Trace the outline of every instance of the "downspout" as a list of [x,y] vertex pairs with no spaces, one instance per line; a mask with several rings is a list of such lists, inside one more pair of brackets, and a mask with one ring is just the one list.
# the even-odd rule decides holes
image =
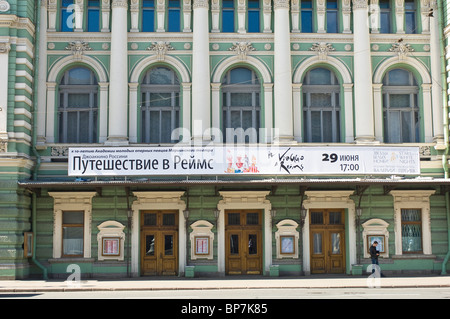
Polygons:
[[[35,30],[35,68],[34,79],[33,102],[33,115],[32,122],[33,120],[32,135],[32,142],[31,149],[36,158],[35,166],[33,170],[33,174],[32,176],[33,180],[37,180],[37,173],[41,162],[41,158],[36,149],[36,127],[37,105],[37,95],[39,83],[38,79],[39,71],[39,56],[41,27],[40,20],[40,14],[41,2],[42,0],[35,1],[36,32]],[[32,259],[33,263],[41,269],[43,273],[43,279],[46,280],[48,279],[47,273],[47,269],[36,259],[36,217],[37,205],[36,194],[33,190],[32,197],[32,222],[33,244]]]
[[[448,164],[449,144],[449,118],[448,101],[447,90],[446,67],[445,53],[444,40],[444,36],[443,32],[444,28],[444,9],[442,1],[436,1],[437,5],[439,28],[438,26],[439,33],[441,60],[442,70],[441,68],[442,86],[443,110],[444,141],[445,145],[445,150],[442,156],[442,163],[444,171],[444,175],[445,179],[449,179],[449,168]],[[450,258],[450,194],[447,189],[445,195],[446,214],[447,220],[448,242],[448,251],[442,264],[441,275],[447,275],[446,267],[448,262]]]

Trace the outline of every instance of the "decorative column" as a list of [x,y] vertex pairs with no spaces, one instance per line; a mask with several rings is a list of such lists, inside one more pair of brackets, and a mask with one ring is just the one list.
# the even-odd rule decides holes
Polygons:
[[9,61],[9,54],[11,47],[9,42],[0,42],[0,144],[7,142],[8,138],[7,121],[8,115],[8,83]]
[[294,140],[293,135],[293,123],[292,88],[292,72],[291,63],[289,13],[289,0],[275,0],[274,3],[274,88],[274,99],[275,107],[274,111],[275,125],[274,140],[278,142],[291,142]]
[[300,5],[299,0],[293,0],[291,4],[291,15],[292,27],[292,31],[293,33],[300,32],[299,27],[299,23]]
[[439,32],[443,31],[439,29],[438,8],[438,4],[436,0],[430,0],[430,8],[433,9],[434,15],[433,17],[429,18],[430,24],[430,50],[431,66],[432,88],[432,98],[433,132],[433,141],[437,143],[436,149],[445,149],[444,141],[443,110],[443,102],[442,98],[443,94],[442,90],[443,86],[442,82],[441,67],[442,69],[440,58],[440,51]]
[[346,127],[345,138],[345,142],[348,143],[353,143],[354,141],[353,115],[353,88],[354,84],[352,83],[344,83],[343,86],[344,92],[344,96],[345,118]]
[[404,26],[404,0],[395,0],[395,8],[396,26],[397,28],[396,33],[399,34],[403,34],[405,33]]
[[157,24],[157,28],[156,32],[165,32],[165,1],[163,0],[157,0]]
[[191,23],[192,7],[191,0],[183,0],[183,17],[184,23],[183,32],[192,32]]
[[57,4],[58,6],[57,0],[48,0],[48,31],[52,32],[56,31],[56,24],[57,8]]
[[342,9],[343,29],[343,33],[352,33],[351,28],[351,0],[343,0],[342,3]]
[[437,11],[437,4],[435,0],[421,0],[420,3],[420,9],[422,25],[422,34],[429,34],[430,32],[430,15],[431,9],[436,9]]
[[37,66],[39,70],[38,82],[37,101],[37,107],[36,116],[35,120],[37,124],[37,144],[45,144],[45,126],[46,122],[45,118],[46,110],[46,86],[45,86],[47,75],[47,16],[47,0],[41,1],[40,16],[40,29],[36,31],[39,32],[39,40],[40,52],[39,65]]
[[107,135],[108,129],[107,131],[108,115],[108,95],[109,83],[105,82],[99,82],[98,84],[100,88],[99,89],[100,100],[99,109],[99,119],[100,117],[99,126],[99,143],[104,143],[107,139]]
[[56,89],[57,83],[55,82],[48,82],[46,83],[47,89],[47,110],[46,115],[47,113],[47,118],[46,135],[45,133],[47,143],[56,143],[54,135],[55,129],[55,108],[56,102],[55,104],[56,97],[55,92],[56,94]]
[[111,7],[110,0],[102,0],[102,27],[101,32],[110,32],[110,23]]
[[237,12],[238,14],[238,28],[237,32],[240,33],[246,33],[245,23],[246,17],[246,1],[244,0],[238,0]]
[[374,115],[375,129],[375,136],[376,140],[381,141],[383,141],[383,111],[382,88],[383,84],[381,83],[373,83],[373,93],[374,107],[374,111],[375,117]]
[[139,19],[140,5],[140,1],[138,0],[131,0],[130,7],[131,27],[130,32],[139,32],[139,22],[138,24]]
[[317,16],[317,33],[326,33],[325,26],[325,25],[326,5],[325,0],[316,0]]
[[83,30],[83,26],[84,6],[84,0],[76,0],[75,5],[75,26],[74,31],[77,32],[82,32]]
[[272,31],[271,25],[272,9],[271,0],[264,0],[263,3],[263,14],[264,28],[263,32],[266,33],[271,33]]
[[211,20],[212,25],[211,32],[214,33],[220,32],[219,24],[220,16],[220,1],[218,0],[212,0],[211,3],[211,16],[212,22]]
[[106,144],[113,145],[128,145],[128,140],[127,135],[128,89],[127,32],[127,13],[128,5],[127,0],[112,0],[112,19],[111,42],[110,76],[109,131],[108,139]]
[[374,142],[375,138],[374,133],[372,86],[372,70],[370,42],[368,20],[368,0],[353,0],[354,38],[354,79],[355,111],[356,141],[361,143]]
[[211,139],[210,135],[204,133],[210,126],[210,92],[211,88],[210,79],[209,44],[209,33],[208,0],[194,0],[193,5],[193,11],[194,17],[193,21],[192,72],[192,137],[194,141],[202,141]]

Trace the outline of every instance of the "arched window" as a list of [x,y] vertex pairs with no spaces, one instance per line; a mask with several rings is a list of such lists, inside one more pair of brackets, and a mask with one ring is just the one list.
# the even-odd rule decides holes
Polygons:
[[304,142],[317,142],[321,143],[332,142],[340,142],[340,85],[334,73],[328,69],[322,68],[316,68],[309,71],[304,78],[302,87],[303,91],[303,105],[304,127]]
[[230,143],[236,142],[239,143],[257,143],[259,138],[260,118],[260,84],[256,73],[250,69],[239,67],[231,70],[226,74],[222,82],[223,104],[222,110],[223,112],[223,126],[222,131],[224,135],[224,141]]
[[419,121],[419,114],[418,97],[419,89],[416,81],[412,73],[403,69],[393,69],[386,74],[383,80],[383,106],[384,128],[384,139],[386,143],[410,143],[419,142]]
[[82,67],[75,67],[65,72],[61,80],[59,87],[59,106],[58,110],[59,128],[59,143],[96,143],[98,136],[97,127],[98,129],[98,84],[94,73],[89,69]]
[[174,71],[166,67],[154,67],[146,73],[141,83],[141,95],[142,99],[141,106],[141,143],[175,143],[177,140],[171,140],[171,135],[173,130],[179,127],[180,95],[180,83],[178,78]]

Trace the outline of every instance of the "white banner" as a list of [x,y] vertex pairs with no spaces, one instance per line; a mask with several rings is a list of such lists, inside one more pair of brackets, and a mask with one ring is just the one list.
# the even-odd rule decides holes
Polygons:
[[131,147],[69,148],[69,155],[68,172],[69,176],[118,176],[183,175],[233,175],[237,174],[262,175],[409,175],[420,175],[420,168],[419,147],[361,147],[357,146],[329,147],[280,147],[276,146],[246,147],[226,147]]

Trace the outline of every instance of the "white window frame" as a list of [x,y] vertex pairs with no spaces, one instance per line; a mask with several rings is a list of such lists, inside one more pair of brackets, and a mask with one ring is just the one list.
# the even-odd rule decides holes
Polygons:
[[[58,259],[62,258],[63,247],[61,238],[62,238],[63,211],[84,211],[84,221],[83,258],[91,258],[91,233],[92,211],[92,198],[98,193],[94,192],[49,192],[49,195],[54,198],[53,225],[53,258]],[[67,259],[71,257],[63,257]]]
[[[430,196],[434,194],[435,190],[394,190],[389,193],[394,197],[394,220],[395,242],[395,255],[403,255],[402,246],[402,232],[401,209],[420,209],[422,213],[421,219],[422,223],[422,247],[423,251],[421,255],[431,255],[432,253],[431,237],[430,214]],[[413,256],[418,254],[407,254],[407,256]]]

